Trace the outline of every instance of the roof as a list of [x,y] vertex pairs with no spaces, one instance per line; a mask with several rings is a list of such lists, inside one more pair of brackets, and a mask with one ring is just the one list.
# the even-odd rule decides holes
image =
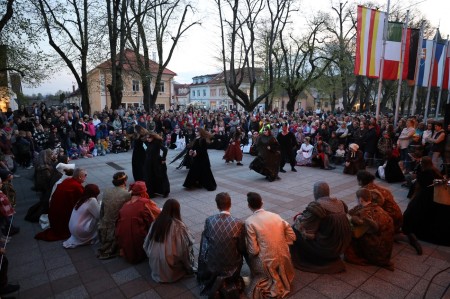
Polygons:
[[[124,60],[123,69],[127,71],[137,71],[137,59],[135,54],[133,50],[129,49],[125,49],[124,54]],[[159,64],[154,61],[150,59],[149,58],[150,72],[154,73],[158,72]],[[94,68],[107,69],[111,69],[111,60],[106,60]],[[165,68],[162,74],[176,76],[177,74],[169,69]],[[139,58],[143,61],[144,61],[144,56],[140,55],[139,54]]]
[[[190,92],[190,84],[180,84],[176,83],[172,86],[174,86],[174,90],[176,95],[181,96],[185,96],[189,94]],[[182,89],[183,91],[184,92],[180,92]],[[186,90],[183,90],[184,88]]]

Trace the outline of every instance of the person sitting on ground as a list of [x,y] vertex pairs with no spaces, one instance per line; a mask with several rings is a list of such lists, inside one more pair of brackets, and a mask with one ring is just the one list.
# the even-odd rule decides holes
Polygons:
[[120,249],[120,255],[124,257],[127,262],[134,264],[138,263],[144,260],[146,256],[143,246],[144,240],[149,230],[151,223],[160,215],[160,209],[148,196],[145,182],[141,181],[138,181],[130,185],[131,199],[123,204],[122,208],[120,209],[115,231],[117,242]]
[[221,297],[226,298],[240,298],[240,293],[244,292],[244,283],[240,273],[243,262],[243,255],[245,252],[245,233],[244,222],[230,215],[231,203],[231,199],[228,193],[223,192],[216,195],[215,201],[220,213],[206,218],[205,225],[201,238],[198,262],[198,269],[197,280],[201,286],[201,295],[207,296],[211,298]]
[[277,214],[270,212],[264,210],[261,196],[257,193],[250,191],[247,195],[248,208],[254,213],[245,220],[246,240],[246,246],[248,253],[248,262],[251,272],[251,281],[247,288],[246,293],[249,298],[284,298],[288,296],[291,290],[291,286],[294,276],[294,270],[289,251],[289,247],[295,239],[295,235],[290,225]]
[[[372,264],[377,266],[384,267],[392,271],[394,270],[394,264],[390,261],[391,257],[394,239],[394,227],[392,218],[380,206],[382,199],[378,191],[371,191],[365,188],[361,188],[356,193],[358,205],[349,211],[350,219],[353,226],[353,237],[351,242],[344,254],[344,258],[347,262],[360,265]],[[373,193],[378,193],[377,197],[381,198],[378,203],[372,202]]]
[[334,159],[334,163],[337,165],[339,165],[343,163],[345,159],[346,154],[345,145],[340,143],[336,151],[335,152]]
[[35,239],[49,241],[67,240],[71,235],[69,228],[69,222],[73,209],[85,190],[82,184],[86,181],[87,174],[86,170],[81,168],[76,168],[72,177],[68,178],[58,185],[51,198],[48,215],[49,223],[50,227],[42,232],[35,235]]
[[329,145],[325,142],[323,140],[321,136],[317,136],[316,143],[314,147],[313,156],[312,160],[321,167],[319,168],[329,170],[335,169],[335,167],[330,166],[330,161],[329,157],[331,153],[331,149]]
[[355,143],[353,143],[349,145],[349,150],[347,154],[346,159],[345,166],[343,172],[345,174],[355,175],[359,170],[365,169],[365,163],[362,151],[360,149],[359,151],[359,146]]
[[395,157],[392,156],[392,151],[387,151],[385,156],[386,160],[383,165],[379,166],[376,173],[376,177],[386,181],[386,182],[391,183],[401,182],[405,181],[405,177],[401,168],[399,165],[399,159]]
[[347,216],[348,207],[343,201],[330,197],[330,190],[327,182],[319,181],[314,184],[314,201],[310,203],[302,213],[296,216],[293,226],[297,239],[290,248],[293,262],[296,268],[306,272],[323,273],[333,274],[345,271],[345,265],[341,260],[340,256],[351,242],[351,228]]
[[97,199],[100,191],[97,185],[93,184],[89,184],[85,186],[83,194],[76,204],[72,212],[69,223],[69,229],[71,233],[71,237],[67,240],[63,242],[63,247],[68,248],[74,248],[81,245],[93,244],[97,241],[98,224],[100,213],[100,205]]
[[131,194],[126,190],[127,180],[128,178],[125,172],[118,172],[114,174],[112,183],[115,186],[104,191],[103,196],[100,215],[99,230],[99,239],[101,243],[101,247],[99,248],[97,257],[100,259],[107,259],[116,257],[119,253],[119,249],[116,241],[115,230],[117,220],[119,215],[119,211],[122,207],[124,203],[131,199]]
[[[393,195],[390,190],[379,185],[374,183],[375,177],[373,174],[365,170],[360,170],[357,174],[358,185],[371,191],[376,190],[381,194],[380,201],[379,205],[390,215],[393,220],[394,227],[394,231],[396,235],[396,238],[401,238],[403,233],[405,233],[411,246],[414,247],[418,254],[421,255],[422,253],[422,248],[418,241],[416,237],[413,233],[405,231],[402,232],[403,216],[402,212],[400,208],[395,200]],[[376,202],[378,201],[375,198],[371,201]]]
[[300,148],[297,152],[296,161],[298,166],[310,166],[312,162],[312,158],[314,147],[314,146],[310,144],[310,137],[305,137],[303,143]]
[[180,212],[180,205],[178,201],[174,199],[169,199],[165,202],[161,212],[157,219],[153,222],[145,239],[143,247],[149,259],[149,264],[151,272],[151,278],[156,282],[164,282],[168,283],[177,281],[187,275],[193,274],[195,270],[194,264],[193,237],[184,223],[182,222]]

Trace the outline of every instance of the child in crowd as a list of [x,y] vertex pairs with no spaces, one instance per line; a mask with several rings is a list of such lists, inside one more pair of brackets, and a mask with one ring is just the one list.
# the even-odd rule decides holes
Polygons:
[[72,145],[69,149],[68,151],[68,155],[70,159],[71,160],[75,160],[79,158],[80,154],[79,150],[76,143],[72,143]]
[[[11,236],[18,233],[20,230],[19,228],[12,225],[12,220],[15,213],[15,211],[8,198],[6,194],[4,194],[0,189],[0,214],[2,227],[1,231],[3,235],[7,236]],[[0,180],[0,188],[2,188],[3,183],[1,179]]]
[[87,144],[89,148],[89,152],[92,153],[95,147],[95,144],[93,140],[91,139],[93,138],[88,138]]
[[78,150],[79,148],[80,157],[87,158],[91,158],[93,157],[89,150],[89,146],[87,145],[85,140],[82,140],[80,145],[79,146]]
[[112,150],[112,143],[109,136],[106,136],[102,143],[103,143],[103,145],[105,149],[107,154],[111,152]]
[[102,140],[97,140],[97,142],[93,151],[93,155],[96,156],[104,156],[106,155],[106,151],[102,142]]
[[339,144],[338,148],[335,152],[335,164],[339,164],[339,165],[343,163],[344,162],[346,153],[345,146],[344,144]]

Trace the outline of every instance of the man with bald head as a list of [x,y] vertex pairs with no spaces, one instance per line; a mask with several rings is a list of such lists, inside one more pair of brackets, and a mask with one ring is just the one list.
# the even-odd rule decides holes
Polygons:
[[346,204],[342,201],[330,196],[330,190],[329,186],[326,182],[320,181],[314,184],[313,191],[315,200],[308,205],[304,211],[296,216],[293,228],[296,235],[296,240],[290,248],[292,259],[295,267],[303,271],[318,273],[336,273],[345,271],[345,266],[340,257],[350,243],[352,234],[350,225],[346,214],[348,210]]

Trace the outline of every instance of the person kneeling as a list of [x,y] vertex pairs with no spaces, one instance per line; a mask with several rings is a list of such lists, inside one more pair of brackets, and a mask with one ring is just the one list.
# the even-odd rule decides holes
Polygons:
[[[353,237],[351,242],[344,254],[346,262],[362,265],[371,264],[387,268],[392,271],[394,270],[393,264],[390,260],[394,241],[394,226],[393,221],[389,214],[383,210],[379,204],[372,202],[372,192],[379,193],[365,188],[357,190],[356,194],[358,205],[349,211],[351,222],[353,226]],[[378,198],[382,198],[380,194]]]

